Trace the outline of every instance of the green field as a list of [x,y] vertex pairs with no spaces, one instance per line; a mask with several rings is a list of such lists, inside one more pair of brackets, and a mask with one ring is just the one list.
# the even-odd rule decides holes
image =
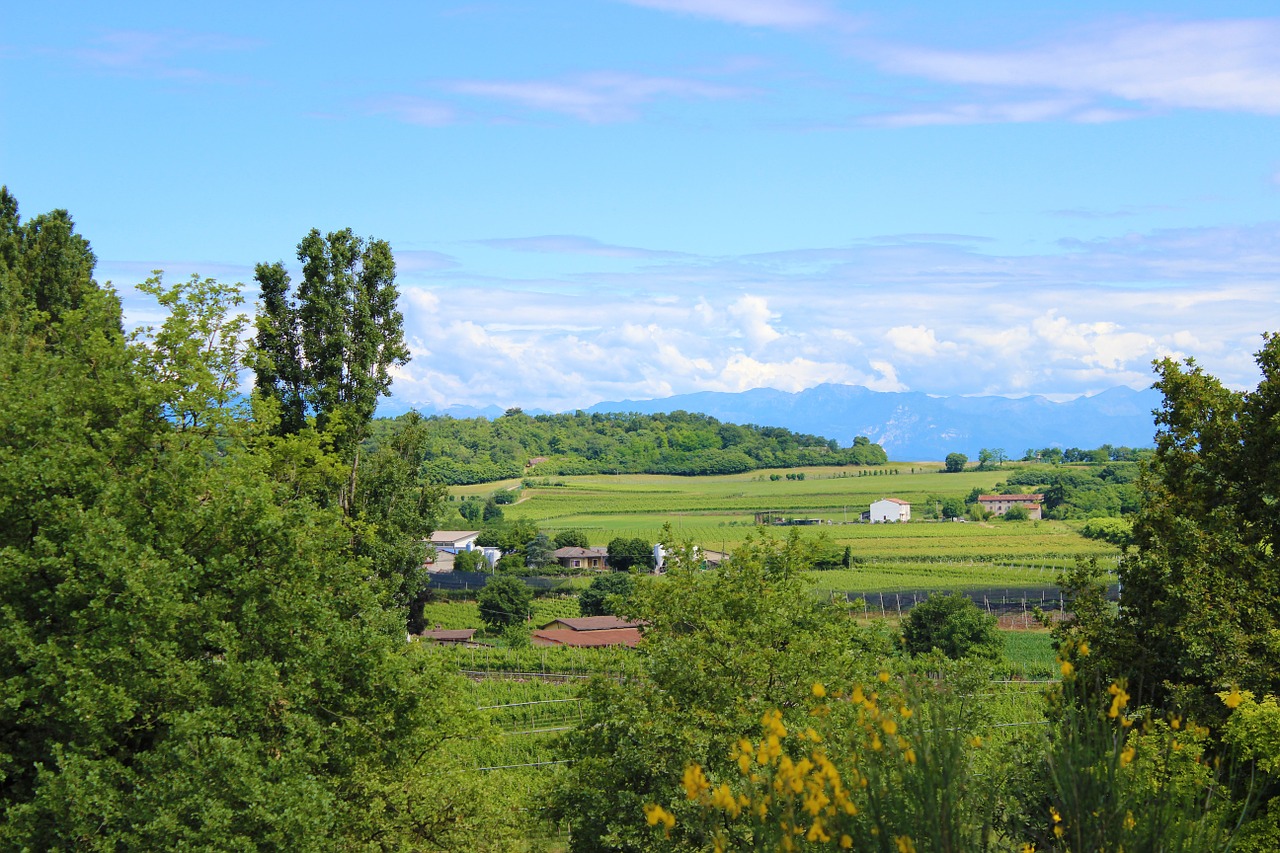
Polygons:
[[[1005,479],[1014,467],[985,472],[940,474],[936,465],[892,463],[885,468],[901,472],[868,476],[866,469],[804,468],[805,480],[769,480],[770,471],[711,477],[642,475],[559,477],[520,489],[518,502],[503,508],[508,519],[529,519],[549,533],[572,528],[584,530],[593,545],[602,546],[619,535],[658,541],[668,525],[677,541],[690,541],[712,551],[729,551],[757,532],[756,512],[777,512],[788,518],[819,519],[821,523],[797,528],[805,538],[823,537],[835,548],[849,547],[854,566],[847,572],[819,574],[819,590],[950,589],[996,586],[1049,586],[1057,572],[1085,556],[1114,565],[1116,548],[1078,535],[1078,524],[1052,521],[961,523],[920,520],[927,508],[946,497],[965,497],[974,489],[986,490]],[[881,497],[897,497],[913,503],[913,521],[907,524],[873,525],[859,523],[860,514]],[[458,497],[520,487],[519,480],[452,489]],[[790,528],[773,526],[772,533],[782,537]]]

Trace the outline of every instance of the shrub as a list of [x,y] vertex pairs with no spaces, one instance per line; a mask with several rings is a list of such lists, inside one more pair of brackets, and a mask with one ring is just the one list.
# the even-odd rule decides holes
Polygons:
[[593,580],[589,587],[580,594],[578,600],[581,616],[611,615],[615,613],[617,604],[629,598],[635,587],[635,577],[622,571],[603,575]]
[[465,572],[483,572],[489,570],[489,566],[481,551],[477,550],[471,551],[464,551],[457,554],[454,559],[454,570]]
[[933,596],[911,610],[903,622],[902,628],[906,651],[915,654],[927,653],[935,649],[953,660],[968,657],[996,658],[1002,645],[996,631],[997,619],[981,611],[968,597],[950,593]]
[[532,596],[530,588],[518,578],[510,576],[496,576],[476,595],[482,620],[490,627],[504,627],[523,620],[529,612]]

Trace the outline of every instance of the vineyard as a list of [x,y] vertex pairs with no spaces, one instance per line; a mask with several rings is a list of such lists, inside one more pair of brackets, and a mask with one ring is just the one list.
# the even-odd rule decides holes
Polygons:
[[[804,538],[821,539],[830,549],[849,549],[849,572],[819,577],[820,590],[962,589],[973,586],[1051,586],[1057,572],[1086,557],[1113,565],[1118,552],[1113,545],[1079,535],[1079,522],[1016,522],[958,523],[924,520],[922,516],[944,499],[967,496],[972,490],[989,488],[1008,475],[1008,470],[942,475],[935,468],[898,466],[897,473],[861,477],[840,469],[807,468],[805,480],[769,480],[767,473],[695,478],[657,475],[583,476],[488,485],[488,491],[515,489],[520,497],[504,509],[507,519],[527,519],[549,534],[568,529],[582,530],[593,545],[603,546],[616,537],[638,537],[654,543],[667,534],[714,551],[728,552],[759,532],[755,514],[765,512],[817,522],[798,528]],[[907,524],[873,525],[858,522],[870,502],[885,496],[899,497],[913,503],[913,521]],[[454,489],[456,498],[484,493],[479,486]]]

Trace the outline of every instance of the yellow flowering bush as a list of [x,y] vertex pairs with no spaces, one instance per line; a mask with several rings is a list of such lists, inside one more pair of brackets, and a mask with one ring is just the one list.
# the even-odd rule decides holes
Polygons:
[[754,736],[741,738],[729,749],[729,766],[736,769],[735,779],[709,780],[703,767],[691,763],[682,774],[686,799],[703,807],[705,833],[713,850],[746,849],[787,851],[805,849],[908,851],[977,849],[985,821],[962,792],[981,788],[971,777],[972,755],[982,740],[966,727],[961,702],[934,687],[896,683],[886,671],[870,685],[855,684],[841,690],[819,682],[812,685],[810,705],[794,712],[807,715],[809,724],[788,723],[779,709],[764,713]]
[[[879,676],[874,682],[843,687],[814,683],[806,707],[765,712],[753,734],[739,738],[729,751],[727,778],[709,778],[701,765],[689,764],[682,775],[686,801],[701,808],[701,822],[689,836],[704,838],[712,850],[848,850],[887,853],[988,850],[1057,851],[1218,851],[1229,839],[1225,798],[1217,785],[1214,763],[1205,755],[1206,729],[1177,715],[1135,718],[1127,683],[1118,680],[1101,689],[1071,677],[1049,692],[1047,709],[1054,721],[1040,742],[1038,760],[1048,792],[1017,821],[997,828],[993,816],[996,784],[978,776],[978,757],[990,750],[961,696],[949,694],[944,684]],[[665,811],[645,813],[650,825],[666,833]]]

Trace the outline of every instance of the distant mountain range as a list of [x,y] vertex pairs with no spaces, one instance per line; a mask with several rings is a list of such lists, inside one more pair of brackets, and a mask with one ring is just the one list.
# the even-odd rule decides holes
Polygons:
[[860,386],[826,384],[795,393],[762,388],[739,393],[702,392],[654,400],[599,403],[587,411],[652,413],[679,410],[704,413],[724,421],[786,427],[793,431],[822,435],[848,445],[859,434],[883,446],[892,460],[940,460],[951,452],[961,452],[975,459],[980,448],[1002,448],[1015,459],[1027,449],[1053,446],[1092,448],[1105,444],[1136,447],[1152,447],[1155,427],[1153,413],[1163,399],[1154,389],[1136,391],[1123,386],[1063,403],[1036,396],[1012,399],[1003,397],[934,397],[920,392],[876,392]]
[[[846,446],[861,434],[882,446],[894,461],[942,460],[949,452],[961,452],[975,460],[980,448],[1002,448],[1011,458],[1019,458],[1026,449],[1055,446],[1091,449],[1103,445],[1152,447],[1155,429],[1153,411],[1160,407],[1163,398],[1155,389],[1133,390],[1122,386],[1062,403],[1040,397],[936,397],[918,392],[876,392],[861,386],[826,384],[795,393],[760,388],[739,393],[701,392],[651,400],[597,403],[586,411],[603,413],[636,412],[649,414],[681,410],[707,414],[725,422],[774,426],[835,439]],[[441,410],[422,409],[424,414],[443,414],[458,418],[500,416],[504,410],[494,405],[481,409],[457,406]],[[538,410],[526,409],[526,414],[539,414]],[[384,409],[379,414],[396,414]]]

